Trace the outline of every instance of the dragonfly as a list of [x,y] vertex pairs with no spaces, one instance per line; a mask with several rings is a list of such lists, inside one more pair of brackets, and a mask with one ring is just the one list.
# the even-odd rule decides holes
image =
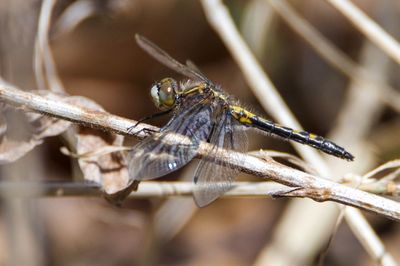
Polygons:
[[[233,150],[245,153],[247,146],[246,129],[254,129],[285,140],[289,140],[310,146],[328,154],[350,161],[355,157],[338,145],[327,139],[305,131],[295,130],[281,125],[257,115],[241,106],[239,102],[210,80],[189,60],[184,64],[180,63],[156,45],[144,37],[137,34],[136,39],[138,45],[152,57],[167,67],[186,77],[188,79],[178,83],[175,79],[167,77],[162,79],[151,87],[150,92],[153,102],[162,114],[171,112],[172,116],[168,123],[157,133],[151,134],[132,148],[127,158],[128,171],[131,180],[141,181],[155,179],[175,171],[190,162],[196,155],[201,142],[207,142],[213,146],[209,153],[224,150]],[[231,189],[233,182],[240,170],[227,164],[224,160],[208,159],[203,156],[194,174],[194,183],[193,194],[195,203],[200,207],[206,206]],[[185,141],[178,139],[185,136]]]

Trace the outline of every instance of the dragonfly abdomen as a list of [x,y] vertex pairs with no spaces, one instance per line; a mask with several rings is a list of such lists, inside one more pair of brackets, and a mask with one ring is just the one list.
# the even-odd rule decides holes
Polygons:
[[343,159],[350,160],[354,159],[353,155],[352,155],[343,148],[331,141],[324,138],[320,136],[315,135],[305,131],[294,130],[290,128],[282,126],[273,122],[260,117],[238,106],[231,106],[231,113],[233,117],[243,125],[255,127],[259,129],[272,135],[275,135],[287,140],[290,140],[313,147],[322,151],[326,153]]
[[257,116],[249,117],[249,119],[253,125],[259,129],[267,132],[271,134],[279,136],[285,139],[295,141],[299,143],[311,146],[324,152],[328,154],[333,155],[340,158],[352,161],[355,157],[352,155],[343,148],[333,142],[322,137],[305,131],[294,130],[290,128],[279,125],[271,121],[261,118]]

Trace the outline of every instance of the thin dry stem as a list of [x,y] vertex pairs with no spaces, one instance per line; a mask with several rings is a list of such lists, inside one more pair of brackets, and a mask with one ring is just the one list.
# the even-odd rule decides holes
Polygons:
[[[144,130],[145,128],[156,132],[158,128],[141,123],[136,126],[137,122],[132,120],[127,119],[104,112],[95,111],[63,102],[51,100],[32,93],[22,91],[10,84],[0,80],[0,98],[4,101],[12,105],[32,110],[41,113],[71,121],[77,123],[83,124],[86,126],[98,128],[119,134],[126,135],[134,135],[140,138],[148,136]],[[128,128],[134,126],[136,125],[134,132],[129,132]]]
[[[397,92],[386,83],[384,79],[376,74],[382,72],[381,69],[375,71],[359,65],[338,49],[315,29],[312,25],[305,20],[289,5],[287,1],[282,0],[278,1],[274,0],[269,0],[270,4],[286,23],[297,33],[324,59],[350,78],[351,78],[354,84],[350,87],[358,90],[356,91],[350,90],[349,94],[353,95],[356,94],[373,101],[380,100],[395,110],[400,111],[400,98]],[[355,138],[363,135],[368,123],[367,120],[354,119],[354,116],[346,112],[357,109],[354,108],[356,99],[351,98],[348,105],[349,109],[343,108],[341,110],[339,123],[335,129],[333,138],[355,149],[360,140]],[[381,257],[385,248],[382,242],[375,236],[370,239],[371,234],[366,234],[367,237],[360,237],[359,239],[369,252],[373,258],[381,260],[386,263],[394,260],[390,255],[385,253],[385,257]],[[357,163],[352,167],[354,172],[364,172],[367,163]],[[372,110],[369,104],[361,103],[356,106],[363,108],[368,107],[367,112]],[[344,133],[350,131],[344,127],[350,126],[356,129],[357,135],[353,130],[351,135]],[[371,157],[366,151],[365,146],[363,142],[364,151],[362,155],[364,158]],[[338,165],[333,169],[341,169],[340,162],[332,162]],[[358,126],[354,125],[354,121],[359,122],[363,121],[364,124]],[[360,224],[360,229],[365,228],[364,222]],[[371,119],[375,116],[365,116]],[[360,113],[359,109],[356,113],[356,116]],[[353,121],[349,125],[348,121]],[[364,166],[364,170],[359,168]],[[356,217],[356,221],[361,221]],[[382,265],[392,265],[390,263]],[[361,234],[356,232],[357,236]],[[365,162],[369,160],[364,159]]]
[[[372,127],[384,109],[384,102],[379,95],[387,95],[387,89],[376,87],[373,83],[370,85],[366,82],[359,82],[356,76],[348,86],[346,99],[337,118],[337,126],[328,134],[353,150],[363,150],[362,154],[359,156],[360,161],[351,165],[347,171],[358,173],[363,173],[376,163],[377,158],[369,147],[366,138]],[[378,80],[384,81],[387,74],[389,60],[387,56],[379,51],[374,45],[369,42],[365,41],[362,49],[360,63],[363,67],[358,70],[364,73],[370,72]],[[382,265],[393,265],[394,259],[386,250],[385,245],[378,239],[370,238],[368,233],[363,237],[358,233],[361,244],[375,261],[382,261]],[[343,169],[340,163],[330,160],[331,164],[334,169]],[[370,226],[364,221],[365,227],[370,230]],[[363,119],[360,119],[360,114],[363,114]],[[344,172],[337,172],[339,175]],[[363,178],[358,181],[362,182]]]
[[271,8],[268,7],[268,3],[265,2],[265,0],[252,0],[247,2],[246,8],[244,9],[244,13],[240,28],[244,38],[247,42],[251,49],[257,56],[257,57],[262,58],[265,50],[267,40],[266,36],[271,29],[272,21],[274,17],[274,13]]
[[[299,124],[286,106],[273,85],[256,60],[240,36],[236,29],[233,21],[227,9],[220,0],[202,0],[203,7],[210,24],[220,36],[243,72],[246,78],[248,83],[265,109],[280,123],[296,128],[300,128]],[[328,167],[319,154],[301,146],[295,145],[295,147],[303,157],[317,169],[320,175],[331,175]],[[361,226],[357,227],[357,221],[364,219],[360,212],[346,212],[346,219],[354,219],[352,223],[356,225],[352,228],[360,230],[356,235],[364,234],[361,230],[365,228]],[[382,243],[372,230],[367,234],[374,237],[370,238],[370,243]]]
[[44,90],[48,88],[49,89],[56,92],[63,92],[64,90],[63,86],[59,78],[49,43],[49,34],[51,19],[52,12],[56,2],[55,0],[44,0],[42,4],[39,19],[38,30],[36,39],[35,50],[35,75],[38,86],[38,88]]
[[[201,143],[198,152],[199,156],[209,156],[214,158],[218,161],[224,160],[229,166],[239,168],[241,171],[272,180],[285,185],[296,188],[303,193],[302,196],[306,196],[318,201],[333,201],[353,206],[372,211],[390,218],[400,221],[400,205],[396,202],[352,188],[296,170],[292,168],[282,165],[272,160],[264,160],[251,156],[233,151],[226,151],[212,152],[212,145],[205,143]],[[27,92],[22,91],[3,83],[0,86],[0,99],[10,104],[23,108],[37,112],[44,113],[88,126],[93,126],[108,131],[117,132],[129,135],[128,128],[137,123],[105,112],[94,111],[53,100],[46,99],[40,96]],[[156,128],[143,124],[139,124],[138,129],[150,128],[153,130]],[[136,135],[143,138],[147,135],[144,132]]]
[[381,79],[377,78],[375,74],[355,62],[349,57],[337,48],[323,36],[309,23],[305,20],[284,0],[268,0],[271,6],[290,27],[297,33],[324,59],[341,72],[356,82],[360,83],[360,87],[367,87],[380,91],[375,95],[394,110],[400,113],[400,95],[396,90]]
[[353,25],[367,37],[370,41],[374,43],[388,55],[393,59],[400,65],[400,44],[390,35],[384,30],[374,21],[370,18],[350,1],[346,0],[325,0],[329,3],[345,16]]
[[60,16],[55,23],[54,28],[54,38],[57,38],[58,36],[62,36],[74,31],[76,27],[86,19],[96,14],[96,3],[92,1],[88,0],[80,0],[72,3],[66,8]]
[[[301,129],[301,126],[282,99],[277,90],[269,78],[265,73],[244,41],[237,30],[227,8],[218,0],[203,0],[201,2],[208,20],[210,24],[220,36],[224,43],[231,53],[244,75],[247,82],[262,105],[264,109],[268,111],[275,120],[280,123],[296,129]],[[292,143],[294,147],[302,156],[305,160],[317,168],[321,176],[329,172],[321,156],[314,150],[296,143]]]
[[[13,182],[5,181],[0,183],[0,197],[10,198],[14,197],[18,198],[23,197],[41,197],[45,196],[50,197],[73,197],[77,196],[88,197],[99,196],[103,195],[98,185],[92,183],[70,182],[38,182],[34,181],[30,182]],[[180,182],[163,182],[148,181],[140,183],[138,190],[130,194],[128,198],[153,198],[158,197],[165,198],[177,196],[191,196],[193,192],[193,182],[184,181]],[[226,193],[223,197],[258,197],[265,198],[266,196],[277,197],[281,197],[292,196],[288,194],[295,188],[293,188],[273,182],[234,182],[232,190]],[[40,192],[31,189],[36,187],[41,188]]]

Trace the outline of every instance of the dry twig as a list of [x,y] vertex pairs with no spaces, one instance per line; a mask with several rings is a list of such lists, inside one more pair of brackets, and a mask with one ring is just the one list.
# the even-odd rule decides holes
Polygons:
[[369,40],[374,43],[399,64],[400,64],[400,44],[390,35],[385,31],[375,22],[371,19],[350,1],[346,0],[326,0],[340,12],[351,21],[356,28],[365,35],[366,35]]
[[[385,216],[400,221],[400,206],[397,202],[341,185],[334,182],[311,175],[280,164],[272,160],[268,161],[244,154],[233,151],[226,151],[212,152],[212,146],[207,143],[201,143],[198,152],[198,156],[214,156],[217,160],[223,157],[227,164],[240,169],[244,172],[272,180],[285,185],[296,188],[296,189],[285,194],[288,196],[295,196],[308,197],[318,201],[333,201],[371,211]],[[102,129],[108,131],[116,132],[129,135],[128,128],[136,123],[136,122],[103,112],[90,110],[69,104],[41,97],[41,96],[19,90],[9,84],[0,84],[0,99],[12,105],[25,108],[27,110],[43,113],[85,125]],[[153,131],[155,128],[145,124],[140,124],[138,129],[151,128]],[[144,138],[146,133],[139,133],[138,137]]]
[[[233,21],[227,9],[220,0],[201,0],[206,15],[210,24],[220,36],[243,72],[248,83],[265,109],[280,123],[296,128],[300,128],[299,124],[286,106],[275,88],[254,57],[236,29]],[[365,227],[367,223],[361,213],[356,210],[346,210],[346,218],[352,225],[352,229],[358,231],[354,234],[365,240],[368,236],[368,241],[364,241],[369,245],[369,250],[375,250],[370,254],[377,254],[381,249],[382,243],[373,231],[371,227]],[[306,148],[294,145],[304,159],[314,166],[318,170],[319,174],[324,176],[330,175],[331,171],[326,164],[318,154]]]
[[320,56],[345,75],[359,83],[360,87],[368,87],[375,90],[379,90],[380,93],[375,94],[377,97],[384,102],[394,110],[398,112],[400,111],[400,94],[392,87],[383,80],[376,77],[376,74],[353,61],[352,59],[337,48],[323,36],[309,23],[298,14],[293,7],[292,8],[286,0],[268,0],[271,6],[289,26],[305,40]]

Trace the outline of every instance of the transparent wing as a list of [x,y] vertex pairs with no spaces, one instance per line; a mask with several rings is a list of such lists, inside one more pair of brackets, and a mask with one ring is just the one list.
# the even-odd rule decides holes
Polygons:
[[[199,207],[202,207],[212,202],[229,190],[233,181],[238,173],[238,169],[227,165],[227,163],[221,162],[216,162],[216,159],[204,158],[199,164],[195,174],[194,180],[195,184],[194,189],[194,200]],[[211,136],[210,141],[211,144],[215,145],[212,152],[223,149],[241,151],[245,151],[247,148],[247,137],[244,131],[237,130],[235,127],[237,122],[231,118],[228,110],[222,109],[219,117],[217,116],[214,122],[214,129]]]
[[197,71],[197,70],[182,64],[173,58],[168,54],[156,45],[150,41],[146,38],[136,33],[136,40],[139,46],[143,49],[154,58],[161,63],[175,71],[192,79],[199,80],[206,82],[210,84],[212,82],[206,78],[202,73]]
[[210,133],[211,127],[211,121],[212,109],[210,105],[204,105],[200,103],[192,102],[193,106],[187,108],[184,105],[163,129],[160,133],[156,133],[142,141],[134,147],[127,157],[129,175],[132,180],[144,180],[153,179],[167,174],[178,169],[188,163],[196,154],[200,141],[207,139]]
[[190,60],[186,60],[186,66],[193,70],[204,77],[204,79],[208,79],[206,77],[196,64]]

